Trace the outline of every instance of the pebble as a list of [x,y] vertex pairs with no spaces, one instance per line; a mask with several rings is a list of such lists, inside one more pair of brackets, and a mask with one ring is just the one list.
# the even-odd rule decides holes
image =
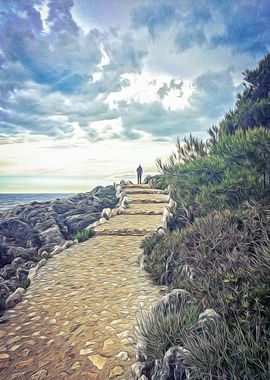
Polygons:
[[0,357],[1,361],[3,359],[8,359],[9,357],[10,356],[6,353],[0,353]]
[[107,351],[108,351],[112,350],[115,344],[115,341],[114,340],[110,338],[110,339],[105,340],[103,345],[102,350]]
[[117,366],[113,368],[110,372],[109,377],[110,379],[113,378],[117,377],[123,374],[124,372],[124,371],[123,367],[119,366]]
[[103,369],[106,363],[107,359],[105,357],[98,354],[94,355],[88,356],[89,360],[93,363],[93,365],[99,369],[99,370]]
[[88,355],[92,353],[93,351],[93,349],[91,348],[87,348],[85,349],[81,349],[80,351],[80,355]]
[[116,356],[118,358],[125,361],[129,358],[127,357],[129,357],[127,352],[123,351],[119,352]]

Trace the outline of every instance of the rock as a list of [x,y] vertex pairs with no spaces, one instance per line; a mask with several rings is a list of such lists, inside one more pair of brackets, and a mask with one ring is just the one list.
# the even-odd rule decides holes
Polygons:
[[30,281],[31,282],[34,278],[37,272],[36,268],[31,268],[28,274],[28,277],[27,277]]
[[131,367],[131,372],[133,376],[136,380],[140,378],[140,377],[146,373],[144,373],[146,370],[146,363],[136,362]]
[[117,209],[113,209],[111,213],[111,217],[113,217],[117,216]]
[[70,247],[74,244],[72,240],[68,240],[70,241],[66,241],[63,246],[63,249],[66,249]]
[[27,278],[29,270],[20,266],[16,269],[16,280],[17,278],[18,282],[20,282],[26,278]]
[[100,226],[101,225],[106,223],[107,221],[108,220],[104,218],[100,218],[99,221]]
[[164,229],[165,228],[159,227],[157,230],[157,234],[161,236],[164,236],[166,233]]
[[60,253],[64,250],[62,246],[56,246],[52,252],[51,253],[52,256]]
[[101,216],[101,211],[107,208],[107,218],[110,214],[110,210],[117,204],[118,199],[115,195],[115,186],[98,187],[86,193],[76,194],[65,198],[42,202],[32,202],[28,204],[16,206],[7,210],[1,211],[0,226],[0,297],[5,300],[20,284],[25,278],[34,279],[35,271],[31,270],[39,260],[48,259],[53,255],[61,252],[73,244],[73,238],[75,233],[84,229],[98,220]]
[[123,198],[122,202],[121,203],[120,207],[124,209],[127,208],[128,208],[128,197],[125,195]]
[[102,350],[106,351],[110,351],[115,345],[115,341],[114,340],[110,338],[110,339],[105,340],[103,344]]
[[99,370],[103,369],[107,361],[108,360],[104,357],[98,354],[94,355],[88,356],[89,360],[93,363],[93,365],[99,369]]
[[128,353],[124,351],[119,352],[116,356],[117,358],[125,361],[129,358]]
[[6,309],[13,307],[16,304],[20,302],[25,291],[25,289],[21,288],[17,288],[15,292],[10,295],[6,300],[6,301],[5,305]]
[[15,275],[15,271],[14,267],[10,264],[6,265],[2,268],[0,270],[0,276],[4,279],[6,280],[10,278]]
[[173,214],[174,214],[176,210],[177,204],[171,197],[169,201],[168,207]]
[[5,353],[0,353],[0,359],[8,359],[9,358],[9,354]]
[[46,259],[42,259],[42,260],[38,262],[36,266],[36,270],[37,270],[46,265],[47,261]]
[[102,210],[101,217],[102,218],[104,218],[108,220],[110,219],[112,211],[110,208],[105,208]]
[[80,355],[88,355],[92,353],[93,351],[93,349],[91,348],[84,348],[86,349],[81,349],[80,351]]
[[12,266],[15,270],[16,269],[20,266],[21,266],[26,262],[20,257],[16,257],[12,262]]
[[208,319],[216,320],[220,320],[220,315],[217,313],[212,309],[207,309],[199,315],[199,322],[201,322]]
[[44,369],[43,369],[39,370],[40,371],[34,373],[31,377],[31,380],[43,380],[47,377],[48,371]]
[[168,228],[169,223],[173,220],[173,215],[167,207],[164,207],[164,209],[162,219],[162,223],[164,230],[167,230]]
[[97,221],[93,223],[86,227],[86,231],[87,230],[94,228],[99,225],[99,221]]
[[115,378],[123,374],[124,372],[124,371],[123,367],[119,366],[114,367],[110,372],[109,376],[110,380],[111,378]]

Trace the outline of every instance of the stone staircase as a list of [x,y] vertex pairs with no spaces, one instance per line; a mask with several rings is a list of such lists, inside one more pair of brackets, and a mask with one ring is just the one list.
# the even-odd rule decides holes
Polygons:
[[41,268],[28,289],[21,302],[12,309],[6,311],[0,327],[0,378],[13,380],[17,379],[34,380],[51,379],[128,380],[132,379],[130,368],[135,360],[135,352],[133,327],[141,307],[147,307],[155,301],[163,287],[155,286],[147,274],[139,268],[140,244],[143,236],[155,230],[161,225],[162,211],[168,200],[168,196],[160,191],[151,189],[146,185],[131,185],[124,188],[128,198],[128,207],[122,213],[95,228],[97,235],[84,243],[77,244],[50,259],[45,267]]

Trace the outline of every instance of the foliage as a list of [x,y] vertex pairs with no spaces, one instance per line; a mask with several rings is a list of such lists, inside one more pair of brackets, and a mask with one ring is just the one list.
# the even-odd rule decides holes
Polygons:
[[262,126],[266,128],[270,128],[270,54],[268,54],[258,65],[254,70],[246,70],[244,73],[244,83],[245,89],[243,94],[237,96],[237,100],[235,109],[226,114],[220,125],[220,131],[224,134],[233,134],[240,129],[245,130]]
[[21,287],[25,289],[27,289],[30,285],[30,280],[28,278],[24,278],[21,283],[20,286]]
[[75,239],[79,240],[78,241],[78,242],[82,242],[87,240],[92,237],[95,236],[95,232],[93,228],[89,229],[86,229],[82,231],[76,233],[75,235]]
[[[238,95],[235,109],[227,113],[219,126],[210,127],[208,140],[202,141],[190,135],[181,142],[177,139],[176,150],[165,163],[157,159],[157,165],[160,171],[160,180],[169,185],[172,198],[177,202],[174,230],[161,237],[151,236],[142,242],[144,267],[158,284],[167,284],[170,290],[179,288],[187,290],[197,301],[196,310],[214,309],[221,317],[222,323],[204,332],[193,327],[187,328],[181,321],[181,328],[175,330],[176,322],[181,316],[163,316],[156,310],[152,310],[148,316],[143,316],[140,326],[141,336],[147,344],[145,355],[151,359],[161,358],[168,347],[177,344],[185,348],[189,353],[182,364],[188,369],[192,379],[241,379],[245,380],[270,378],[270,354],[268,344],[270,337],[270,205],[270,53],[259,64],[255,70],[246,70],[244,74],[245,89],[242,95]],[[171,330],[175,332],[176,340],[168,339]],[[155,348],[158,344],[161,348],[160,352]],[[166,322],[169,326],[166,331]]]
[[140,343],[139,354],[147,356],[153,359],[158,359],[162,357],[171,346],[179,345],[182,344],[183,333],[189,329],[197,321],[199,313],[197,308],[193,303],[185,302],[182,303],[179,308],[171,307],[167,309],[168,305],[161,302],[148,311],[140,310],[140,317],[137,322],[135,332]]

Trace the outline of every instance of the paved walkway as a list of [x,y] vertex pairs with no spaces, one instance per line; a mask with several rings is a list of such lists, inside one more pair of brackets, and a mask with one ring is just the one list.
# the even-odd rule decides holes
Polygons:
[[40,269],[37,276],[27,291],[22,302],[13,309],[5,312],[8,321],[0,326],[0,379],[12,380],[17,379],[34,380],[51,379],[87,379],[104,380],[108,379],[127,380],[132,379],[130,368],[135,359],[133,327],[140,306],[149,306],[157,297],[160,289],[153,284],[145,272],[140,270],[138,260],[140,253],[139,247],[142,236],[160,226],[163,207],[168,197],[144,185],[138,186],[129,186],[126,190],[131,205],[123,215],[116,216],[103,225],[96,228],[97,236],[85,242],[74,246],[49,260],[46,266]]

